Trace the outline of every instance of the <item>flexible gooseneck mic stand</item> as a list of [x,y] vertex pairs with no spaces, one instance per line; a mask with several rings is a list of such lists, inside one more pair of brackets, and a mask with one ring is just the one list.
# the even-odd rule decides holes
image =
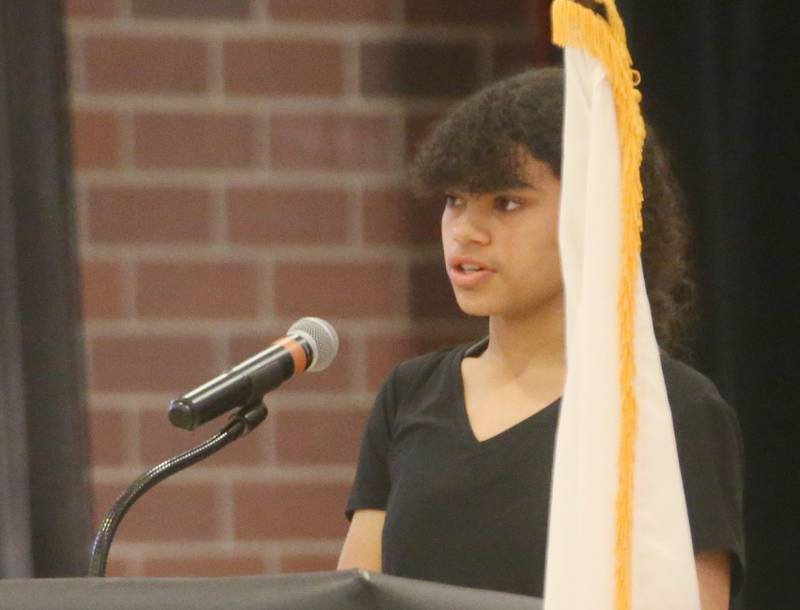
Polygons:
[[136,500],[155,485],[176,473],[208,457],[251,431],[266,419],[268,412],[267,408],[260,399],[256,403],[243,407],[232,416],[228,424],[214,436],[199,445],[161,463],[147,471],[132,483],[123,494],[119,496],[101,524],[93,544],[88,576],[105,577],[107,559],[112,541],[121,520]]

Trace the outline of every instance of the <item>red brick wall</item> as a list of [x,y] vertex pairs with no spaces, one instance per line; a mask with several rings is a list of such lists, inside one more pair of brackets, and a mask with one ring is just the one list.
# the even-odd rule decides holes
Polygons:
[[426,126],[459,96],[530,61],[533,37],[530,15],[522,0],[169,0],[69,0],[67,5],[77,205],[82,266],[95,505],[98,521],[122,489],[146,468],[214,433],[216,423],[192,434],[169,427],[165,412],[170,399],[267,345],[301,315],[322,315],[336,326],[343,342],[339,357],[327,372],[300,377],[269,397],[271,416],[259,430],[217,456],[157,487],[127,516],[113,548],[109,572],[116,575],[210,575],[332,569],[346,528],[343,510],[366,414],[383,375],[399,359],[479,335],[483,326],[458,312],[440,262],[437,209],[411,202],[403,187],[403,168]]

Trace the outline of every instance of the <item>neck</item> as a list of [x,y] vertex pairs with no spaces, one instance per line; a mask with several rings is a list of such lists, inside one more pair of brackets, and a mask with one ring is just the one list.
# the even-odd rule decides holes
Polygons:
[[565,358],[565,323],[563,293],[534,311],[518,316],[491,316],[489,326],[489,343],[483,355],[485,362],[500,378],[511,379],[547,376],[563,376],[566,367]]

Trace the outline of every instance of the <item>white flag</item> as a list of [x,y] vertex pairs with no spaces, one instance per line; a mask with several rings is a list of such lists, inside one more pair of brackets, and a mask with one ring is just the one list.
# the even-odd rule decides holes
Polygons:
[[[567,373],[556,441],[545,584],[545,610],[699,610],[700,604],[691,538],[667,394],[637,250],[635,273],[630,276],[632,318],[627,343],[620,339],[621,317],[620,292],[623,279],[623,160],[614,92],[606,65],[569,40],[586,39],[573,29],[566,37],[565,60],[566,84],[559,237],[565,289]],[[626,430],[633,453],[627,461],[619,455],[624,428],[621,369],[626,355],[633,357],[632,390],[636,407],[633,427]],[[627,464],[633,477],[628,479],[631,495],[627,517],[620,496]],[[587,9],[573,5],[569,10],[586,11],[595,22],[608,23]],[[627,535],[629,543],[619,543]]]

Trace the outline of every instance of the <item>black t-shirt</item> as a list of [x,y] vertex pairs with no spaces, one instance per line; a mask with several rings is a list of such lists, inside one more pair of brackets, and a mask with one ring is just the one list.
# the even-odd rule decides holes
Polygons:
[[[378,509],[387,511],[382,540],[382,567],[385,574],[542,597],[553,455],[560,400],[482,443],[475,436],[467,418],[460,365],[463,357],[479,355],[488,343],[487,338],[477,343],[434,352],[401,363],[390,372],[377,395],[362,444],[354,485],[347,506],[348,519],[357,509]],[[743,564],[742,499],[742,444],[734,410],[722,400],[712,382],[684,364],[663,355],[662,364],[671,408],[695,553],[704,550],[731,550],[733,591],[738,590]]]

